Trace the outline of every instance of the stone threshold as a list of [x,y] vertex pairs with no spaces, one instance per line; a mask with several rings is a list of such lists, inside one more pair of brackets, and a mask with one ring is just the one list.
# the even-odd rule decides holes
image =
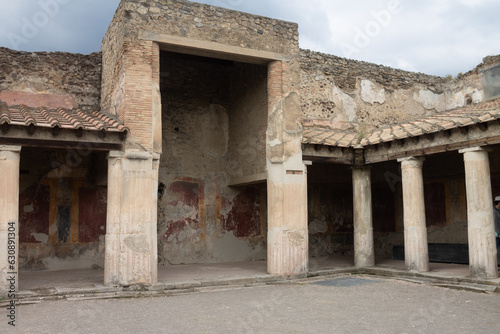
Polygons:
[[[447,288],[483,293],[500,293],[500,278],[492,279],[475,278],[460,276],[446,276],[441,273],[431,272],[423,273],[411,272],[394,268],[379,268],[375,267],[365,268],[350,268],[311,271],[306,275],[288,277],[267,275],[267,276],[211,280],[195,282],[175,283],[161,283],[151,286],[134,285],[126,287],[98,285],[77,288],[57,287],[36,289],[19,291],[16,295],[16,305],[36,304],[45,301],[52,301],[61,300],[72,301],[106,299],[116,299],[177,296],[185,294],[238,289],[259,286],[277,284],[307,284],[328,279],[345,276],[365,276],[386,279],[394,279],[419,284],[423,284]],[[0,308],[8,306],[10,301],[4,298],[0,300]]]

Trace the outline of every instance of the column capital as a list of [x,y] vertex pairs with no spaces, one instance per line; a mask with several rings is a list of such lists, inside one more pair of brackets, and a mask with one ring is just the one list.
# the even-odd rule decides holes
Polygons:
[[470,148],[467,148],[459,150],[459,153],[462,154],[473,152],[491,152],[492,150],[491,148],[483,147],[474,147]]
[[121,158],[123,157],[125,153],[122,151],[109,151],[108,156],[107,158],[109,159],[116,158],[114,159]]
[[351,168],[353,170],[366,170],[370,171],[372,168],[372,166],[370,165],[352,165]]
[[20,158],[21,146],[8,146],[0,145],[0,161],[15,161],[19,162]]
[[148,159],[159,160],[160,158],[160,154],[152,154],[148,152],[138,151],[110,151],[108,155],[108,159],[118,159],[139,160],[150,160]]
[[0,151],[15,152],[19,153],[21,151],[22,147],[23,146],[16,146],[4,145],[0,145]]
[[401,158],[396,160],[402,164],[402,167],[411,167],[422,168],[423,164],[424,160],[425,162],[425,157],[404,157],[406,158]]

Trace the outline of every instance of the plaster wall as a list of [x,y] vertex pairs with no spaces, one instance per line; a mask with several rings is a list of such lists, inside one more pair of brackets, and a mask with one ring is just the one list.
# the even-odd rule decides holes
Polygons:
[[21,163],[19,213],[20,226],[19,233],[19,266],[21,270],[56,270],[102,268],[104,264],[104,237],[106,230],[106,166],[104,154],[91,153],[80,156],[76,152],[35,150],[26,148],[21,152]]
[[308,119],[325,119],[324,124],[332,128],[357,131],[361,134],[377,128],[396,124],[441,112],[479,103],[486,99],[480,71],[482,64],[476,69],[454,79],[427,75],[399,70],[379,65],[337,57],[307,50],[301,50],[301,75],[302,117]]
[[159,185],[159,259],[161,264],[197,263],[242,261],[266,259],[266,232],[267,200],[265,183],[250,186],[228,187],[232,178],[265,171],[265,129],[267,110],[266,77],[267,67],[165,52],[161,55],[161,84],[163,115],[163,152],[160,163]]

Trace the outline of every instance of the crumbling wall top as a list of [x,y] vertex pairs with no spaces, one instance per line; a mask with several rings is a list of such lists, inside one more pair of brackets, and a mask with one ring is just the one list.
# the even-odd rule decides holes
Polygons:
[[147,1],[135,0],[122,0],[122,1],[113,20],[122,20],[123,28],[127,39],[140,39],[144,32],[182,37],[196,40],[217,42],[223,44],[257,50],[273,52],[283,54],[298,54],[298,24],[231,10],[219,7],[182,0],[151,0]]
[[74,108],[89,109],[95,109],[99,107],[101,68],[101,53],[94,53],[87,55],[76,54],[61,52],[23,52],[0,47],[0,92],[5,91],[19,92],[23,94],[43,94],[63,96],[67,96],[66,101],[70,101]]
[[332,79],[339,88],[348,92],[353,92],[356,88],[356,82],[359,78],[372,80],[387,89],[408,89],[412,88],[416,85],[423,85],[430,87],[436,91],[443,91],[446,83],[446,79],[442,77],[407,71],[367,62],[349,59],[336,56],[308,50],[301,50],[301,68],[304,72],[313,73],[321,73],[332,78]]

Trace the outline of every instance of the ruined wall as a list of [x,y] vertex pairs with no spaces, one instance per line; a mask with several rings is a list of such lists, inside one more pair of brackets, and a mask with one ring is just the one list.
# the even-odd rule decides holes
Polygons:
[[332,128],[354,129],[364,133],[378,127],[396,124],[441,112],[482,102],[484,98],[484,90],[477,73],[470,73],[454,80],[450,79],[399,70],[374,64],[342,58],[306,50],[301,50],[301,74],[302,118],[326,119]]
[[298,47],[298,37],[297,24],[222,8],[183,0],[159,0],[149,1],[125,0],[120,8],[127,22],[126,29],[127,38],[141,37],[143,32],[149,32],[161,34],[222,43],[228,45],[252,49],[287,54]]
[[[259,129],[263,121],[259,117],[251,118],[242,115],[246,111],[255,116],[262,114],[258,107],[266,103],[266,94],[252,94],[253,89],[261,87],[262,75],[248,70],[249,66],[227,61],[163,52],[161,56],[161,83],[163,118],[163,152],[160,163],[159,210],[158,228],[159,234],[159,259],[162,264],[223,262],[265,259],[266,249],[266,194],[265,185],[233,188],[227,187],[236,167],[246,169],[230,158],[229,151],[238,152],[241,143],[257,141],[256,133],[246,132],[245,128]],[[254,97],[253,103],[245,103],[250,95]],[[240,83],[246,81],[245,86]]]
[[[0,100],[10,105],[17,105],[16,100],[21,98],[25,101],[32,100],[34,104],[39,99],[60,103],[56,107],[89,109],[93,111],[99,107],[100,101],[101,53],[95,53],[86,55],[57,52],[50,53],[46,52],[26,52],[16,51],[0,47]],[[43,95],[51,95],[44,98]]]
[[152,1],[122,0],[119,5],[102,43],[103,61],[102,96],[102,109],[118,116],[121,107],[120,98],[124,93],[124,68],[121,60],[124,44],[133,41],[146,39],[143,34],[148,33],[162,35],[177,36],[194,40],[215,42],[232,46],[271,52],[289,54],[290,50],[298,49],[298,35],[297,24],[230,10],[223,8],[181,0],[156,0]]
[[104,237],[106,229],[106,207],[107,203],[106,174],[106,160],[104,154],[92,153],[84,157],[76,155],[71,151],[50,151],[25,148],[21,154],[20,197],[19,206],[20,220],[19,243],[19,268],[25,270],[58,270],[88,268],[102,268],[104,264]]

